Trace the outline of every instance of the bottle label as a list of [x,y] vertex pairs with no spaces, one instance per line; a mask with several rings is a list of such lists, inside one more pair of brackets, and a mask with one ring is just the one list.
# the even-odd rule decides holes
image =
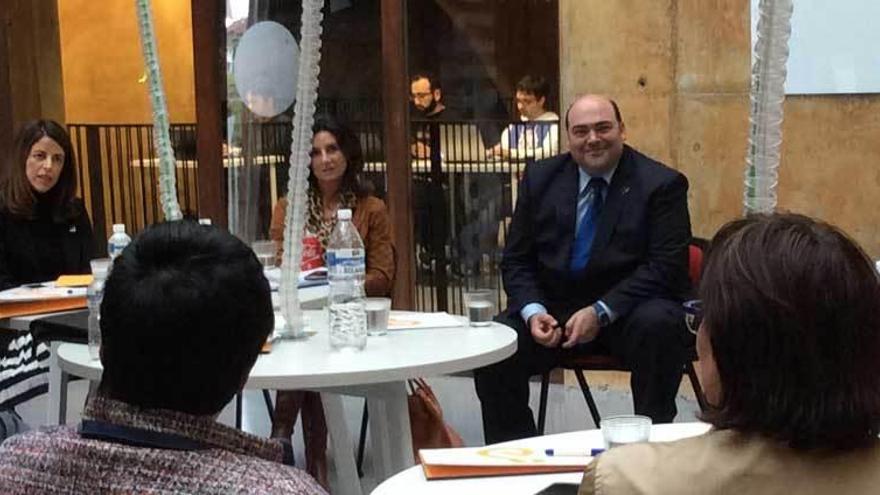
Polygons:
[[364,250],[359,248],[353,249],[340,249],[328,250],[327,255],[327,264],[330,273],[334,275],[365,275],[365,265]]
[[127,245],[127,243],[123,244],[118,244],[112,242],[108,244],[108,255],[111,259],[115,259],[119,255],[120,255]]

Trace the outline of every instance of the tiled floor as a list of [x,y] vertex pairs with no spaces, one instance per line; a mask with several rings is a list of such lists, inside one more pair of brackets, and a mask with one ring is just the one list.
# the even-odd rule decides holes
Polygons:
[[[479,403],[475,394],[471,377],[433,377],[429,381],[443,407],[446,421],[459,432],[468,446],[483,445],[483,437]],[[554,433],[593,428],[585,402],[577,385],[558,384],[551,386],[548,402],[546,433]],[[600,411],[604,415],[631,413],[631,401],[628,391],[628,374],[605,372],[587,375]],[[244,397],[243,430],[266,437],[270,430],[270,423],[260,391],[246,391]],[[75,424],[79,419],[88,384],[82,380],[69,384],[68,423]],[[42,396],[18,407],[18,411],[29,424],[37,425],[45,423],[46,396]],[[689,384],[684,381],[677,400],[679,413],[675,421],[693,421],[697,408]],[[347,397],[345,404],[348,425],[353,434],[357,434],[362,412],[363,399]],[[365,493],[369,493],[379,482],[373,477],[368,440],[364,464],[365,475],[362,481]],[[298,427],[293,437],[298,465],[303,465],[301,433]],[[220,415],[220,421],[230,425],[234,424],[234,407],[230,403]],[[533,382],[531,402],[533,410],[537,410],[539,383]]]

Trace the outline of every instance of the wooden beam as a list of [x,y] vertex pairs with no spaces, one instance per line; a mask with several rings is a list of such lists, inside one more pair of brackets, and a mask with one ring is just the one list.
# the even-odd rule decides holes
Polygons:
[[211,219],[214,225],[227,227],[226,197],[222,153],[222,126],[224,121],[221,108],[225,89],[225,57],[221,50],[225,50],[223,15],[225,4],[224,0],[191,0],[194,78],[195,83],[197,150],[198,167],[197,173],[199,216]]
[[59,23],[58,19],[57,0],[1,0],[0,5],[0,151],[6,152],[12,144],[14,132],[26,121],[39,118],[51,118],[64,124],[64,107]]
[[39,95],[39,117],[53,119],[62,123],[66,123],[64,99],[64,91],[62,65],[61,39],[58,4],[57,0],[40,0],[33,2],[29,5],[32,10],[32,26],[31,43],[33,47],[32,61],[33,79]]
[[383,98],[384,141],[386,163],[387,201],[394,232],[394,240],[398,255],[396,277],[392,298],[396,309],[414,309],[414,296],[415,278],[413,224],[412,175],[408,143],[409,139],[407,56],[405,23],[406,13],[406,0],[381,0],[381,7]]
[[12,147],[14,128],[12,106],[13,101],[10,82],[10,76],[11,70],[9,49],[10,45],[9,40],[10,33],[9,26],[11,24],[9,6],[7,2],[0,2],[0,156],[4,157],[9,156]]

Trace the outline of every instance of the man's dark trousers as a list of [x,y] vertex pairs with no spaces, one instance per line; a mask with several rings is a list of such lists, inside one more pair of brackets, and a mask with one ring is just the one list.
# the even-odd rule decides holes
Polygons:
[[515,329],[518,334],[518,350],[513,356],[496,364],[475,370],[475,385],[482,402],[484,432],[486,444],[495,443],[538,435],[533,413],[529,406],[529,378],[553,369],[561,357],[599,352],[612,354],[622,359],[631,370],[631,384],[635,413],[651,417],[654,423],[670,423],[676,414],[675,400],[686,356],[688,334],[684,326],[684,315],[678,302],[656,299],[644,302],[629,315],[604,328],[594,342],[579,345],[571,349],[549,349],[535,342],[519,315],[500,314],[497,321]]

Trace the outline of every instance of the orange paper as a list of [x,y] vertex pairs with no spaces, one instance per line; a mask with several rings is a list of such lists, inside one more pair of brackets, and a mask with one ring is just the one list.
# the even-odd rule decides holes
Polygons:
[[93,280],[93,276],[89,273],[84,275],[61,275],[55,283],[55,287],[87,287]]

